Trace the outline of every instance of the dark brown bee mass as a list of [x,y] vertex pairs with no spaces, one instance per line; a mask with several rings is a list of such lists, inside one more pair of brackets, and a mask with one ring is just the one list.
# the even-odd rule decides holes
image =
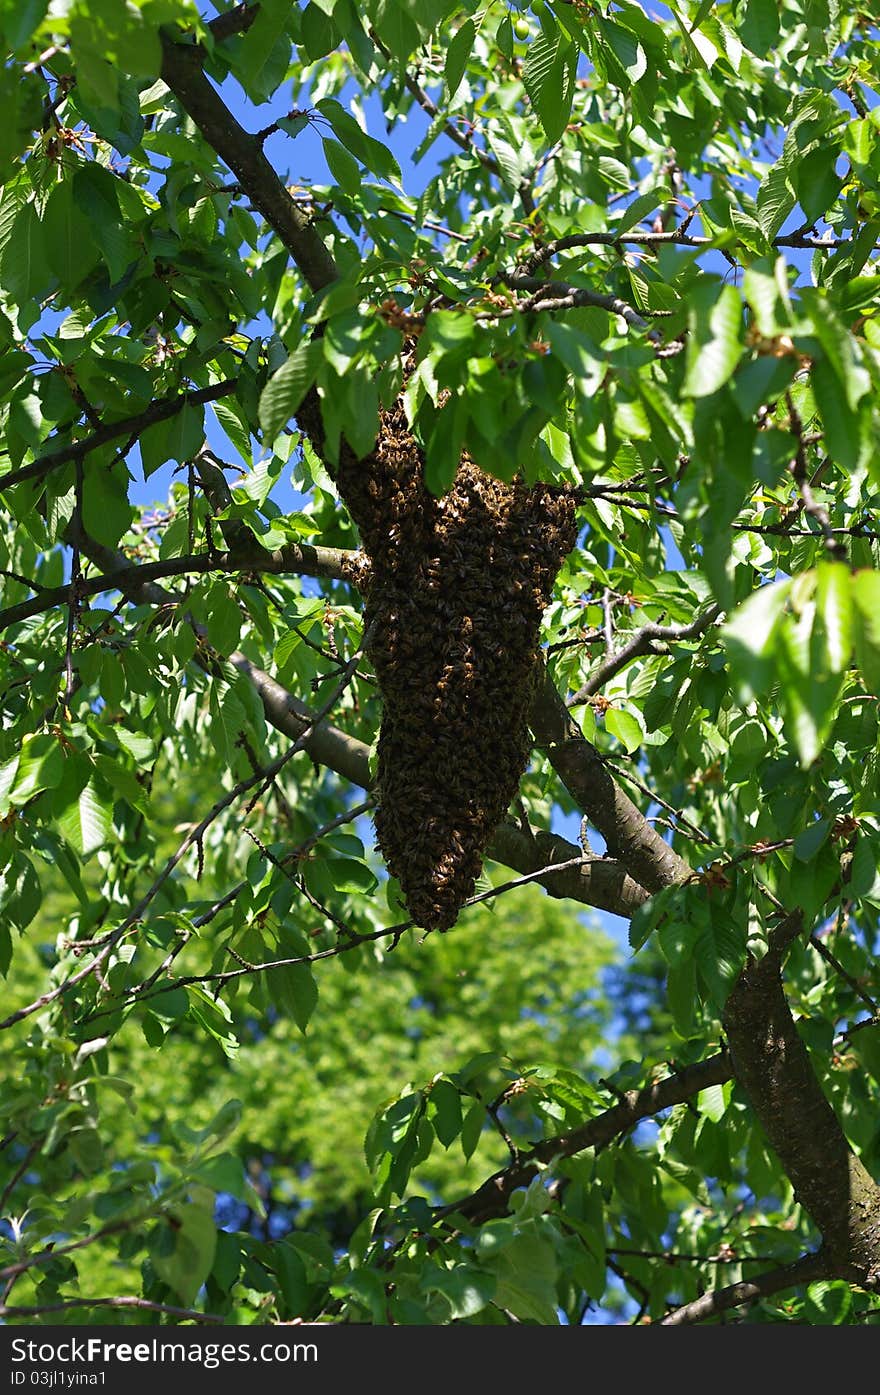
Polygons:
[[[437,499],[423,485],[423,457],[400,406],[383,413],[375,452],[359,460],[343,441],[335,475],[340,492],[357,524],[372,565],[365,612],[366,626],[373,626],[370,649],[384,705],[378,748],[376,832],[389,871],[398,878],[410,916],[421,927],[444,930],[452,925],[480,873],[484,850],[515,794],[529,754],[527,719],[540,624],[559,566],[577,539],[573,491],[547,484],[505,484],[483,473],[465,454],[451,490]],[[299,417],[314,441],[321,434],[316,403]]]

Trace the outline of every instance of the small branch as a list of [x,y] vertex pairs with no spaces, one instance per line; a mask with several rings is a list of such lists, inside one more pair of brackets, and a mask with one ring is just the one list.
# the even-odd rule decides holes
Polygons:
[[0,1269],[0,1281],[12,1281],[30,1269],[76,1251],[86,1248],[111,1235],[127,1231],[147,1218],[142,1215],[137,1218],[110,1224],[80,1239],[37,1252]]
[[318,712],[310,718],[306,729],[287,750],[265,769],[245,780],[240,781],[216,802],[205,816],[192,827],[139,902],[109,938],[106,944],[88,964],[65,980],[57,987],[0,1021],[0,1030],[5,1030],[56,1000],[90,975],[97,973],[117,942],[140,920],[157,893],[191,847],[198,846],[212,822],[241,796],[258,786],[269,784],[286,764],[304,747],[308,731],[321,723],[354,677],[367,637],[366,633],[361,644],[345,668],[331,695]]
[[38,1143],[32,1143],[28,1148],[22,1160],[7,1183],[0,1198],[0,1216],[5,1215],[7,1203],[18,1183],[24,1175],[38,1150]]
[[[612,230],[575,234],[549,242],[529,256],[522,264],[527,273],[532,273],[561,252],[593,246],[606,246],[619,247],[624,244],[651,247],[666,245],[676,245],[695,248],[716,246],[717,239],[688,233],[680,229],[668,231],[648,231],[634,230],[618,233]],[[819,237],[802,233],[781,235],[773,240],[772,246],[829,251],[849,244],[853,239]]]
[[[77,579],[76,596],[81,599],[117,590],[125,592],[159,579],[196,573],[251,571],[278,574],[298,574],[342,580],[355,584],[359,569],[360,554],[348,550],[309,545],[289,544],[271,553],[260,548],[252,537],[250,545],[244,537],[241,545],[226,553],[208,552],[124,567],[94,577]],[[36,596],[0,611],[0,633],[12,625],[71,601],[72,580],[67,585],[39,592]],[[74,529],[70,536],[80,536]]]
[[168,1315],[178,1319],[210,1324],[222,1324],[227,1320],[223,1316],[155,1302],[141,1297],[124,1295],[116,1297],[78,1298],[31,1307],[0,1305],[0,1318],[30,1317],[84,1308],[137,1309]]
[[[475,156],[487,171],[500,177],[501,172],[496,159],[490,154],[474,144],[472,132],[466,135],[459,131],[451,120],[446,120],[443,124],[443,131],[452,142],[467,153]],[[421,109],[434,121],[440,118],[440,111],[435,102],[421,86],[415,77],[408,72],[403,75],[405,85]],[[372,27],[368,32],[371,39],[389,64],[395,63],[393,55]]]
[[687,1100],[709,1086],[726,1082],[734,1072],[728,1051],[721,1051],[703,1062],[692,1065],[641,1090],[623,1092],[620,1101],[608,1110],[574,1129],[542,1141],[520,1157],[517,1163],[496,1173],[472,1194],[458,1202],[439,1208],[437,1215],[461,1216],[473,1225],[507,1214],[510,1197],[515,1190],[526,1186],[539,1171],[539,1164],[549,1165],[555,1158],[572,1156],[588,1148],[602,1148],[631,1129],[641,1120]]
[[878,1011],[878,1005],[874,1000],[861,986],[858,982],[845,968],[814,931],[810,936],[810,943],[820,956],[838,976],[844,980],[854,994],[871,1013],[876,1018]]
[[203,389],[186,390],[155,400],[141,412],[130,417],[103,425],[90,435],[78,441],[70,442],[41,456],[29,464],[0,476],[0,493],[31,479],[40,479],[59,466],[73,460],[82,460],[92,451],[121,436],[139,435],[149,426],[168,419],[188,405],[195,406],[207,404],[229,395],[238,388],[238,379],[222,381]]
[[545,669],[542,682],[538,684],[529,719],[537,747],[544,752],[578,806],[605,840],[608,855],[620,861],[629,875],[650,893],[692,875],[688,863],[674,852],[613,779],[596,748],[588,742],[570,716],[564,702]]
[[667,1314],[658,1324],[669,1326],[696,1324],[728,1310],[787,1289],[798,1287],[816,1280],[833,1276],[833,1271],[820,1253],[806,1255],[790,1265],[769,1271],[753,1280],[745,1281],[705,1294]]
[[606,756],[605,765],[619,777],[640,791],[650,801],[666,811],[674,819],[677,830],[707,845],[715,845],[717,840],[707,833],[697,825],[680,810],[665,800],[643,782],[630,770],[616,763]]
[[[326,907],[309,893],[296,878],[298,888],[321,914],[327,916],[345,934],[345,939],[330,947],[310,954],[254,963],[239,960],[240,965],[238,969],[179,976],[170,985],[177,988],[210,983],[218,987],[245,976],[269,972],[275,969],[316,964],[383,939],[391,939],[395,944],[406,931],[414,928],[413,920],[407,920],[382,929],[362,934],[353,931],[329,912]],[[176,951],[170,954],[151,978],[135,988],[124,998],[112,1001],[112,1007],[88,1014],[89,1023],[110,1012],[116,1012],[169,991],[169,985],[165,981],[168,966],[176,956]],[[482,903],[519,886],[566,869],[568,865],[580,865],[584,860],[581,853],[569,863],[558,867],[554,864],[469,898],[461,909]],[[114,944],[122,931],[114,931],[110,938]],[[149,991],[160,978],[164,980],[156,991]],[[223,898],[223,903],[233,898],[233,892]],[[213,907],[207,918],[211,919],[217,910]],[[0,1022],[0,1029],[8,1024]],[[278,866],[280,860],[272,859]]]
[[714,605],[689,624],[676,626],[648,623],[637,630],[628,642],[615,653],[609,655],[590,678],[567,700],[566,705],[571,708],[584,703],[633,660],[650,652],[664,652],[656,649],[655,645],[697,638],[706,632],[716,621],[722,613],[719,605]]
[[[535,277],[512,273],[501,276],[500,280],[512,290],[524,290],[532,293],[528,299],[511,308],[516,311],[540,312],[591,306],[619,315],[633,328],[648,329],[648,321],[620,298],[561,282],[545,281]],[[502,318],[505,311],[492,311],[495,317]]]
[[743,1255],[734,1253],[728,1254],[700,1255],[669,1251],[656,1251],[616,1246],[609,1246],[607,1253],[640,1258],[646,1260],[659,1260],[670,1266],[680,1263],[690,1263],[700,1265],[724,1265],[760,1263],[778,1264],[778,1257],[762,1255]]

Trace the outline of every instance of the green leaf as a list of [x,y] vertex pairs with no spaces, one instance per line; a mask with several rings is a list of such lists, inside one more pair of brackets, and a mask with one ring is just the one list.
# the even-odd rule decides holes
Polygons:
[[65,771],[65,758],[61,744],[55,736],[47,733],[26,734],[22,741],[22,749],[15,765],[10,762],[6,784],[15,779],[7,797],[11,806],[22,806],[42,790],[54,788],[60,784]]
[[740,606],[722,628],[722,635],[734,671],[746,691],[761,695],[769,685],[773,671],[773,658],[774,642],[790,592],[790,582],[780,582],[762,586]]
[[687,350],[687,367],[683,391],[686,396],[703,397],[715,392],[727,382],[738,364],[741,353],[742,302],[735,287],[703,280],[692,293],[689,317],[690,333]]
[[811,384],[824,429],[826,445],[843,468],[853,470],[857,467],[861,452],[862,439],[861,424],[858,412],[851,407],[847,397],[846,389],[840,378],[825,358],[819,358],[814,362],[811,377]]
[[[0,870],[0,925],[4,922],[22,932],[27,928],[36,915],[42,903],[42,892],[39,879],[30,859],[23,854],[16,852],[6,867]],[[0,971],[5,978],[9,970],[12,954],[11,939],[4,937],[0,947]]]
[[49,0],[2,0],[0,7],[0,31],[5,37],[11,49],[15,50],[23,46],[43,19],[49,7]]
[[267,440],[271,441],[294,415],[314,381],[323,358],[323,346],[320,340],[310,340],[299,345],[287,361],[272,377],[261,395],[259,409],[261,427]]
[[151,1239],[150,1250],[152,1262],[158,1274],[174,1291],[184,1305],[190,1306],[210,1273],[213,1264],[217,1240],[217,1233],[212,1214],[195,1204],[170,1207]]
[[480,1101],[476,1101],[469,1108],[464,1118],[461,1130],[461,1144],[463,1153],[466,1160],[470,1159],[476,1148],[486,1122],[486,1109]]
[[445,63],[444,73],[448,97],[451,102],[462,80],[473,46],[477,30],[472,19],[467,18],[460,25],[448,46]]
[[[546,1325],[558,1325],[556,1287],[557,1265],[555,1252],[551,1243],[541,1235],[533,1223],[523,1227],[523,1232],[496,1254],[491,1261],[491,1269],[498,1280],[493,1301],[497,1306],[510,1312],[521,1319]],[[478,1239],[478,1251],[485,1234],[485,1229]]]
[[325,137],[322,143],[326,161],[331,174],[339,186],[352,197],[358,197],[361,187],[361,169],[356,159],[337,141]]
[[266,971],[269,994],[275,1003],[293,1019],[300,1031],[305,1032],[317,1005],[318,997],[318,987],[311,967],[307,964],[292,964]]
[[768,240],[775,238],[796,204],[796,196],[791,187],[784,162],[779,162],[770,169],[762,181],[757,193],[757,208],[758,218],[761,228]]
[[397,161],[385,146],[362,130],[356,119],[333,98],[323,98],[316,103],[316,107],[327,120],[340,143],[372,173],[399,184],[401,176]]
[[831,820],[827,818],[816,820],[798,834],[794,841],[794,854],[802,862],[809,862],[824,844],[831,826]]
[[880,696],[880,572],[863,570],[856,573],[853,579],[853,597],[856,609],[854,632],[857,660],[869,691]]
[[846,1323],[853,1306],[853,1294],[849,1285],[842,1281],[827,1281],[823,1280],[809,1284],[804,1305],[804,1315],[807,1321],[819,1325],[840,1325]]
[[105,466],[97,465],[92,459],[85,462],[83,489],[83,526],[90,536],[106,546],[115,547],[130,527],[135,511],[128,497],[129,474],[124,462],[119,462],[110,469]]
[[451,487],[459,466],[468,422],[467,401],[461,397],[456,397],[442,408],[437,417],[426,443],[425,481],[430,491],[439,497]]
[[498,1284],[494,1276],[481,1271],[471,1265],[457,1264],[449,1268],[440,1268],[434,1264],[420,1276],[420,1288],[429,1293],[442,1293],[450,1305],[450,1316],[453,1321],[461,1321],[474,1316],[485,1308],[495,1295]]
[[81,791],[75,800],[59,814],[59,827],[70,846],[82,857],[88,857],[108,841],[112,828],[112,802],[108,799],[103,786],[99,787],[90,781]]
[[223,656],[227,656],[237,648],[243,622],[243,614],[224,582],[218,582],[210,587],[206,595],[207,631],[210,642]]
[[605,728],[623,744],[628,753],[635,751],[642,743],[644,736],[641,726],[637,719],[632,713],[616,707],[612,707],[607,709],[604,715]]
[[577,52],[575,45],[561,35],[555,23],[545,9],[540,31],[528,48],[522,70],[523,84],[549,142],[553,143],[561,137],[570,118],[575,87]]
[[462,1120],[461,1097],[458,1091],[450,1081],[441,1078],[435,1081],[431,1087],[429,1098],[429,1107],[432,1114],[435,1131],[442,1146],[447,1149],[462,1131]]
[[75,203],[73,180],[65,179],[57,184],[48,201],[43,220],[46,254],[50,268],[58,277],[66,291],[70,292],[80,285],[99,259],[100,251],[89,220]]
[[364,863],[342,858],[330,858],[326,864],[333,887],[337,892],[364,895],[370,895],[378,885],[376,878],[370,869]]
[[818,615],[824,628],[827,660],[832,673],[842,672],[849,664],[853,645],[852,629],[853,625],[853,593],[852,578],[849,567],[845,564],[820,561],[817,566],[817,601]]

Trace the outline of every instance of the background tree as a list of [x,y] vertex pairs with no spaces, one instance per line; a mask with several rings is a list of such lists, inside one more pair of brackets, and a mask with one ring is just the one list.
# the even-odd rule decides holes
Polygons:
[[[880,173],[877,34],[870,15],[826,0],[601,7],[585,0],[452,6],[443,0],[264,0],[204,14],[176,0],[3,1],[0,241],[3,578],[0,959],[4,974],[0,1314],[7,1321],[581,1322],[588,1319],[867,1322],[880,1311],[877,973],[878,434]],[[635,957],[619,965],[594,911],[624,918]]]

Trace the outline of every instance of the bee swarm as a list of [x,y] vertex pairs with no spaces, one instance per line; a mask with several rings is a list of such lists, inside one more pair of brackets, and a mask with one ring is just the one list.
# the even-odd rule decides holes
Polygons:
[[[379,846],[415,923],[427,929],[448,929],[473,891],[487,844],[516,793],[529,753],[527,722],[541,619],[560,565],[576,541],[574,492],[547,484],[503,483],[483,473],[465,453],[450,492],[436,499],[423,484],[423,456],[399,406],[383,413],[374,454],[359,460],[343,441],[335,474],[339,490],[359,528],[371,565],[364,622],[373,626],[370,651],[384,704],[378,747],[376,830]],[[322,436],[317,401],[302,423],[317,446]]]

